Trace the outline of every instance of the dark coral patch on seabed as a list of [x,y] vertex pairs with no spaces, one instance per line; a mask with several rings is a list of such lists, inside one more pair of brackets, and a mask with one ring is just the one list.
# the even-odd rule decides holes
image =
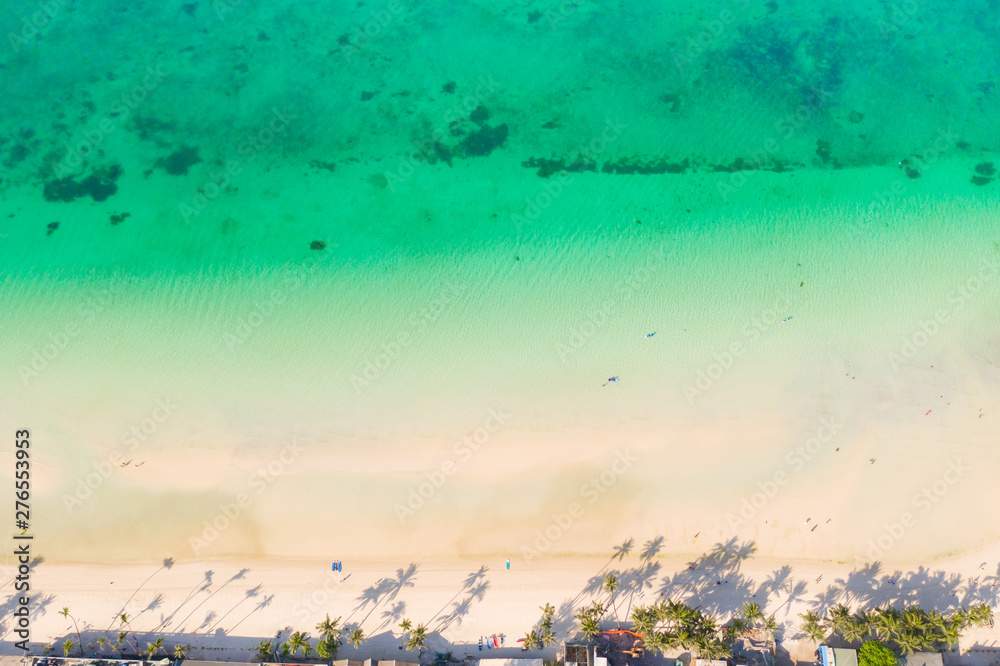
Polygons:
[[102,202],[116,193],[118,188],[115,182],[121,172],[119,167],[115,166],[92,174],[78,181],[71,177],[67,177],[50,181],[45,184],[43,190],[43,195],[46,200],[52,202],[71,202],[77,199],[89,195],[95,202]]
[[198,153],[198,149],[194,147],[184,147],[165,157],[156,161],[155,166],[163,168],[168,173],[172,175],[186,175],[190,167],[202,161]]

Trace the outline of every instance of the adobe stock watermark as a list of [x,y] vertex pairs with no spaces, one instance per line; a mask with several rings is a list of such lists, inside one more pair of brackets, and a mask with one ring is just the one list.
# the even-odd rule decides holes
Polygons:
[[929,485],[924,487],[912,497],[911,504],[914,509],[918,509],[919,513],[907,511],[901,513],[897,520],[884,526],[884,531],[875,539],[870,541],[868,550],[855,558],[870,564],[880,559],[901,540],[909,529],[916,525],[918,515],[925,515],[957,485],[968,469],[961,459],[949,461],[947,468],[941,477]]
[[822,417],[814,435],[801,444],[794,447],[787,452],[784,458],[785,466],[775,471],[769,480],[758,481],[756,485],[758,490],[743,498],[736,514],[731,512],[726,515],[726,521],[729,529],[735,532],[749,523],[778,492],[780,488],[784,487],[796,473],[800,471],[839,433],[843,426],[835,417]]
[[976,274],[956,286],[948,293],[947,298],[950,308],[939,308],[934,312],[933,316],[919,321],[917,329],[911,334],[903,337],[899,346],[888,353],[888,360],[893,371],[898,371],[901,366],[913,360],[954,316],[958,314],[978,292],[995,278],[1000,270],[1000,263],[991,259],[985,259],[980,264]]
[[900,31],[923,6],[926,0],[904,0],[901,2],[892,4],[890,8],[889,20],[881,19],[877,23],[882,37],[887,38],[892,34]]
[[210,519],[203,521],[203,528],[200,533],[189,538],[189,544],[196,556],[213,543],[238,520],[252,505],[257,497],[267,491],[282,474],[302,456],[303,446],[293,439],[290,443],[285,444],[278,455],[265,466],[259,468],[248,477],[247,482],[250,492],[239,492],[231,502],[220,504],[217,513]]
[[359,372],[353,373],[350,378],[351,385],[356,395],[360,395],[362,391],[381,378],[384,374],[403,354],[405,350],[411,346],[415,338],[429,326],[437,322],[444,314],[448,305],[465,291],[465,286],[448,280],[443,289],[429,303],[413,313],[409,321],[410,325],[409,329],[402,331],[393,339],[381,345],[375,355],[366,357],[364,368]]
[[161,85],[168,74],[163,64],[146,67],[146,74],[141,82],[128,91],[124,92],[110,104],[110,112],[106,114],[93,126],[82,130],[82,140],[72,143],[64,156],[53,169],[56,178],[62,178],[75,173],[83,166],[88,156],[100,146],[107,137],[123,126],[136,107]]
[[782,314],[786,314],[794,299],[783,296],[775,300],[774,305],[766,309],[761,314],[746,321],[740,329],[745,340],[739,339],[732,341],[727,348],[713,353],[712,360],[705,366],[698,369],[695,382],[683,385],[682,392],[690,405],[707,391],[753,346],[766,331],[780,321],[787,321],[788,317],[781,319]]
[[403,4],[398,0],[390,0],[382,8],[369,10],[369,19],[363,24],[355,26],[348,34],[341,38],[340,49],[349,63],[356,56],[360,56],[394,21],[404,10]]
[[70,513],[77,508],[105,483],[116,467],[121,467],[132,460],[126,460],[127,456],[135,453],[141,443],[146,442],[163,424],[167,422],[178,408],[170,398],[156,400],[150,414],[122,433],[119,438],[119,446],[111,450],[103,461],[92,463],[93,471],[78,479],[73,493],[63,493],[63,505]]
[[470,95],[467,95],[444,111],[441,116],[441,122],[431,133],[430,138],[414,141],[415,149],[401,157],[395,170],[383,172],[390,192],[395,192],[400,185],[412,176],[421,165],[432,160],[437,155],[440,148],[448,137],[448,130],[454,122],[467,117],[478,107],[491,97],[500,86],[491,74],[487,77],[479,77],[479,84]]
[[535,530],[533,543],[521,546],[520,551],[528,562],[545,553],[584,516],[586,507],[594,504],[612,488],[633,466],[638,460],[628,449],[617,452],[610,466],[599,474],[588,479],[579,489],[578,493],[583,501],[574,501],[569,503],[564,511],[551,514],[551,522],[543,528]]
[[311,621],[317,614],[328,607],[333,595],[344,586],[344,578],[335,575],[328,569],[322,586],[303,594],[293,608],[292,612],[299,626]]
[[35,3],[39,10],[22,17],[20,32],[10,31],[7,36],[9,45],[13,53],[17,54],[21,48],[28,45],[40,35],[41,31],[50,25],[61,13],[66,6],[70,4],[70,0],[39,0]]
[[[702,28],[693,36],[688,37],[682,50],[675,50],[671,53],[674,65],[678,72],[683,72],[697,59],[706,53],[736,20],[736,16],[729,8],[720,10],[717,19],[701,21]],[[733,4],[737,5],[740,10],[747,10],[750,5],[750,0],[733,0]]]
[[305,264],[286,267],[284,274],[276,287],[272,288],[264,298],[258,301],[247,315],[239,317],[234,327],[230,330],[223,333],[223,341],[231,352],[235,352],[237,348],[245,344],[252,334],[257,330],[297,291],[303,286],[316,268],[324,263],[319,255],[314,254],[314,258]]
[[60,329],[47,335],[45,340],[31,347],[31,359],[18,367],[18,372],[24,386],[28,386],[31,381],[36,378],[68,348],[74,340],[96,320],[99,314],[104,312],[118,293],[120,288],[117,281],[110,281],[107,286],[101,288],[96,294],[86,297],[82,303],[78,304],[76,317]]
[[274,141],[277,136],[287,131],[289,121],[298,117],[288,111],[287,107],[280,109],[272,107],[272,118],[262,128],[239,143],[236,150],[242,159],[231,159],[227,161],[221,171],[210,171],[208,180],[195,190],[188,202],[180,202],[178,209],[185,223],[189,223],[191,219],[199,215],[230,186],[234,178],[240,174],[245,166],[253,162],[263,149]]
[[448,480],[486,444],[494,433],[500,430],[508,419],[512,416],[501,409],[490,409],[481,426],[452,445],[451,453],[458,458],[457,462],[451,459],[442,461],[438,468],[424,473],[425,481],[408,489],[405,504],[395,503],[393,510],[402,525],[435,496]]
[[769,137],[763,141],[759,150],[752,151],[748,160],[744,160],[745,168],[731,172],[728,178],[717,182],[716,188],[723,201],[728,203],[730,197],[749,182],[749,175],[757,173],[769,165],[782,147],[782,140],[787,142],[821,110],[829,99],[833,97],[833,93],[825,88],[819,87],[811,87],[804,93],[808,101],[800,105],[775,122],[776,136]]
[[[911,179],[900,176],[893,180],[889,187],[877,193],[876,199],[869,208],[869,213],[859,220],[852,217],[848,218],[848,230],[853,236],[870,230],[875,226],[879,214],[878,209],[894,202],[905,194],[907,190],[907,182]],[[948,130],[938,130],[938,135],[930,145],[922,150],[919,155],[911,156],[908,170],[920,172],[924,171],[940,160],[943,155],[957,145],[959,137],[949,125]]]
[[[575,182],[574,175],[560,170],[554,179],[546,179],[534,196],[526,197],[524,208],[518,213],[512,213],[511,220],[518,232],[526,226],[538,221],[544,211],[551,207],[557,199],[561,197],[567,187]],[[577,159],[596,163],[598,157],[606,153],[629,126],[617,119],[605,119],[605,126],[598,137],[588,143],[580,145],[576,151]]]
[[642,265],[632,270],[623,282],[616,287],[613,295],[602,302],[585,316],[584,320],[573,327],[567,340],[556,344],[555,350],[561,361],[565,363],[569,357],[577,352],[605,326],[611,317],[621,306],[629,301],[636,289],[647,284],[653,274],[666,265],[666,255],[662,252],[656,252]]

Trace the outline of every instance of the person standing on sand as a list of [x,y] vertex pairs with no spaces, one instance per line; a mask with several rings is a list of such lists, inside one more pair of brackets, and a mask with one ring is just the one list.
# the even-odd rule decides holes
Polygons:
[[510,561],[508,558],[506,561],[506,570],[509,571],[510,569]]

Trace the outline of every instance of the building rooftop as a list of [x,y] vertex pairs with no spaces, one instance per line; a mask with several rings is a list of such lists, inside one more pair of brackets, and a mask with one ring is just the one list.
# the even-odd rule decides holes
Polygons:
[[943,657],[941,653],[933,652],[918,652],[911,655],[904,657],[901,662],[901,666],[943,666]]

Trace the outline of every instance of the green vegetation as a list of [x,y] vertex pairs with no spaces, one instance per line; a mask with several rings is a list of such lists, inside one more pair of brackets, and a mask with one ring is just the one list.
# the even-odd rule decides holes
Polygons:
[[556,637],[553,628],[553,620],[555,609],[550,603],[541,608],[543,613],[538,629],[533,629],[528,632],[523,640],[522,650],[542,649],[551,644],[556,643]]
[[305,653],[305,648],[309,643],[309,634],[306,632],[296,631],[288,638],[287,647],[291,656],[295,656],[300,649]]
[[258,645],[256,649],[256,660],[261,662],[270,661],[275,657],[273,643],[271,640],[262,640]]
[[618,629],[620,630],[621,626],[617,616],[617,609],[614,603],[614,592],[620,587],[616,576],[612,574],[609,574],[605,576],[603,583],[603,589],[609,593],[609,598],[608,603],[612,608]]
[[645,649],[659,651],[662,656],[678,648],[695,652],[702,658],[715,659],[731,656],[731,649],[723,640],[724,635],[732,634],[731,630],[720,629],[715,618],[685,604],[669,600],[649,606],[636,606],[632,611],[632,619],[634,631],[642,635]]
[[363,629],[359,627],[352,630],[348,638],[348,643],[349,641],[356,650],[367,638],[364,633]]
[[898,660],[895,654],[880,641],[874,640],[868,640],[858,650],[858,658],[859,666],[896,666]]
[[862,610],[852,613],[850,608],[840,603],[828,611],[825,619],[811,611],[799,616],[803,619],[802,631],[814,641],[822,640],[827,633],[839,634],[847,644],[872,643],[909,655],[919,650],[950,648],[958,642],[962,630],[969,626],[985,626],[993,621],[992,610],[985,604],[973,605],[970,609],[960,608],[949,614],[928,611],[914,605],[908,606],[901,610],[893,607],[882,607],[869,611]]
[[407,650],[417,650],[419,655],[419,653],[426,649],[427,631],[423,624],[418,624],[418,626],[411,631],[406,646]]
[[166,652],[163,647],[164,639],[159,637],[155,642],[149,642],[147,645],[147,649],[146,653],[148,659],[153,659],[155,655],[158,651],[163,650],[166,655]]
[[811,610],[799,615],[803,620],[802,630],[810,640],[817,643],[822,642],[826,635],[826,631],[823,625],[823,618],[815,612]]
[[316,647],[316,653],[319,658],[326,660],[335,660],[340,644],[341,629],[339,625],[341,617],[331,620],[328,613],[324,620],[315,625],[319,636],[319,641]]
[[[70,614],[68,607],[63,607],[60,613],[64,618],[68,618],[72,620],[74,627],[78,637],[78,642],[80,646],[81,656],[83,655],[83,643],[81,634],[75,617]],[[68,656],[68,653],[65,655]],[[65,643],[64,648],[65,650]]]
[[605,615],[606,607],[598,602],[594,601],[590,608],[582,608],[574,617],[580,622],[582,633],[587,637],[588,641],[601,633],[600,624],[600,619]]

